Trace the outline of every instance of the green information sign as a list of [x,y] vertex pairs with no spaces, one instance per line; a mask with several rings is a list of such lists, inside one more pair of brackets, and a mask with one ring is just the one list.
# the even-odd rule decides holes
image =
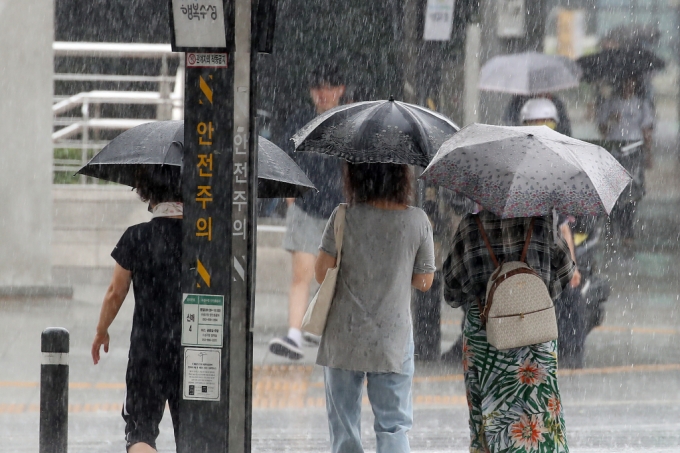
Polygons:
[[189,346],[222,347],[223,343],[224,307],[224,296],[216,295],[183,294],[183,313],[182,336],[182,345]]

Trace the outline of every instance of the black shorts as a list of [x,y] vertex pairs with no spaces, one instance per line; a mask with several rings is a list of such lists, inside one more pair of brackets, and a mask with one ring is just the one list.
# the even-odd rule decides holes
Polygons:
[[143,442],[156,449],[156,440],[159,434],[159,424],[163,416],[166,401],[169,405],[173,425],[175,440],[177,440],[179,423],[178,412],[181,378],[180,373],[179,360],[169,361],[169,363],[161,363],[144,359],[129,359],[126,375],[126,394],[122,414],[125,421],[126,446],[127,450],[136,443]]

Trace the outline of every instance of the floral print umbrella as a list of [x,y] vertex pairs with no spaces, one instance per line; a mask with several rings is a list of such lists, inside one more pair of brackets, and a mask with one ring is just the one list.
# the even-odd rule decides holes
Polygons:
[[455,191],[475,201],[502,218],[525,217],[548,215],[554,209],[566,214],[579,215],[592,215],[609,214],[620,194],[631,181],[630,175],[606,150],[598,146],[562,135],[545,126],[516,127],[473,124],[462,129],[454,136],[443,144],[420,178]]
[[392,98],[389,100],[361,102],[336,107],[316,117],[296,133],[293,139],[297,151],[311,151],[343,158],[351,163],[365,163],[378,162],[416,165],[426,167],[443,142],[449,138],[459,130],[458,126],[445,116],[420,106],[396,101]]

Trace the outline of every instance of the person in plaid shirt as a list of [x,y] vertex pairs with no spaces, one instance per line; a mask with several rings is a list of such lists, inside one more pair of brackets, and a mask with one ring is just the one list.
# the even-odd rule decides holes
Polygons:
[[[514,261],[519,259],[527,234],[531,218],[502,219],[486,210],[476,214],[468,214],[462,219],[443,267],[445,283],[444,295],[448,304],[454,307],[467,306],[463,329],[463,366],[470,417],[471,453],[493,453],[497,452],[522,453],[536,450],[558,452],[568,452],[560,395],[557,383],[557,340],[529,346],[500,351],[488,343],[485,328],[480,319],[476,298],[484,299],[488,280],[495,268],[481,235],[474,216],[478,215],[499,261]],[[551,217],[536,217],[526,262],[542,277],[554,301],[567,283],[571,280],[575,267],[565,241],[554,234]]]

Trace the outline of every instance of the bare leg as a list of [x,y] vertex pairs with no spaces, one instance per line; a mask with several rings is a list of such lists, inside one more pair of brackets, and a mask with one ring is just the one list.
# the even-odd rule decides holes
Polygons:
[[147,444],[142,442],[138,442],[130,447],[128,450],[128,453],[155,453],[158,451],[153,448]]
[[293,278],[289,293],[289,328],[301,329],[302,320],[306,311],[309,299],[310,286],[311,282],[314,277],[314,269],[316,256],[312,254],[303,252],[292,252],[292,264]]

